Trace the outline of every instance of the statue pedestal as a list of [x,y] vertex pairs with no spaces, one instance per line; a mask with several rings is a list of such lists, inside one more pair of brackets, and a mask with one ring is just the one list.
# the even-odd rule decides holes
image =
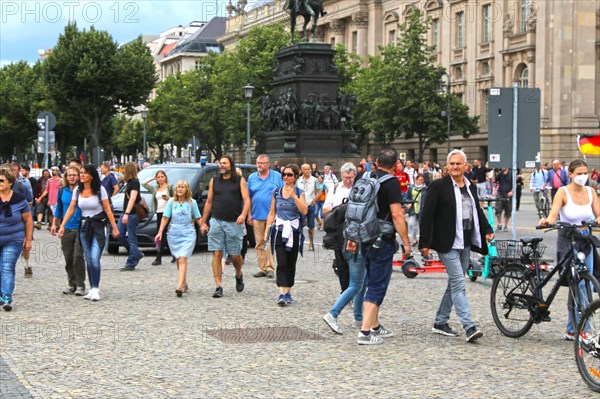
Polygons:
[[257,143],[256,154],[265,153],[281,163],[286,162],[302,163],[307,162],[330,163],[337,168],[342,161],[358,161],[357,147],[354,143],[356,134],[351,128],[353,119],[351,110],[356,97],[338,92],[339,82],[338,69],[333,60],[335,52],[328,43],[296,43],[282,49],[276,56],[278,62],[271,85],[273,94],[261,97],[261,108],[265,129],[256,135]]

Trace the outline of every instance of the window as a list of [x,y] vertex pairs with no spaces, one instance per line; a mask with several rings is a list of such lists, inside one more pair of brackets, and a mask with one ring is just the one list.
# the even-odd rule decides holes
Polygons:
[[432,22],[432,45],[436,51],[439,51],[439,34],[440,24],[439,19],[434,19]]
[[531,0],[520,0],[521,4],[520,5],[520,11],[521,15],[520,22],[520,30],[518,30],[522,33],[527,32],[527,20],[528,20],[531,8]]
[[202,61],[200,60],[195,60],[195,69],[200,69],[202,66]]
[[460,12],[456,14],[456,48],[463,48],[464,46],[464,12]]
[[528,68],[527,66],[523,66],[519,76],[519,87],[524,88],[530,87],[529,86],[528,72]]
[[488,61],[484,61],[483,63],[482,61],[482,68],[481,73],[482,71],[482,76],[486,76],[490,75],[490,66]]
[[482,42],[487,43],[491,41],[492,21],[492,9],[490,4],[488,4],[483,6],[483,28],[482,35],[483,33]]
[[392,45],[396,44],[396,38],[397,38],[396,34],[396,30],[390,30],[389,33],[388,38],[389,36],[388,43],[388,44]]
[[357,31],[353,31],[352,34],[352,52],[357,53],[358,53],[358,33]]
[[332,37],[330,41],[333,48],[334,46],[335,48],[336,43],[335,41],[335,37]]
[[455,70],[454,77],[457,81],[458,80],[463,78],[463,71],[461,66],[457,66],[456,68],[455,66]]

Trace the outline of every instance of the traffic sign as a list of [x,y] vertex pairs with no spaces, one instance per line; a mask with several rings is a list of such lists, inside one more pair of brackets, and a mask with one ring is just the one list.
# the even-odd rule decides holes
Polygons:
[[46,128],[45,123],[46,125],[46,116],[48,120],[48,124],[47,129],[50,130],[55,128],[56,127],[56,123],[57,121],[55,116],[52,112],[46,111],[42,111],[44,112],[39,113],[36,118],[36,123],[39,129],[41,130],[45,130]]

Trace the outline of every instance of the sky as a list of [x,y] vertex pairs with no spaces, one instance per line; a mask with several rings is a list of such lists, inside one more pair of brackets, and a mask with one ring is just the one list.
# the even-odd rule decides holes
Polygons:
[[[93,25],[97,30],[106,30],[120,44],[126,43],[141,35],[158,35],[162,32],[175,26],[188,24],[193,21],[207,21],[216,16],[227,16],[227,0],[143,0],[129,1],[107,0],[86,1],[68,0],[47,1],[23,0],[18,1],[0,0],[0,66],[23,60],[34,64],[39,57],[37,51],[54,47],[66,24],[71,20],[76,20],[79,30],[86,29]],[[248,0],[247,10],[259,2],[265,2],[265,0]]]

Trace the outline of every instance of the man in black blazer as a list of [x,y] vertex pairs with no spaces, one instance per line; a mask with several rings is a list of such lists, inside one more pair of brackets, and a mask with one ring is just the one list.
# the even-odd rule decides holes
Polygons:
[[426,256],[433,250],[437,251],[446,268],[448,275],[448,284],[438,309],[432,332],[454,337],[459,335],[448,324],[453,304],[467,336],[467,342],[473,342],[484,335],[472,319],[466,295],[465,275],[470,259],[470,250],[486,255],[488,251],[486,241],[491,241],[494,237],[493,232],[479,204],[476,185],[472,184],[464,175],[466,156],[462,150],[452,150],[448,156],[446,167],[449,173],[441,179],[433,181],[428,189],[428,193],[421,211],[419,250]]

